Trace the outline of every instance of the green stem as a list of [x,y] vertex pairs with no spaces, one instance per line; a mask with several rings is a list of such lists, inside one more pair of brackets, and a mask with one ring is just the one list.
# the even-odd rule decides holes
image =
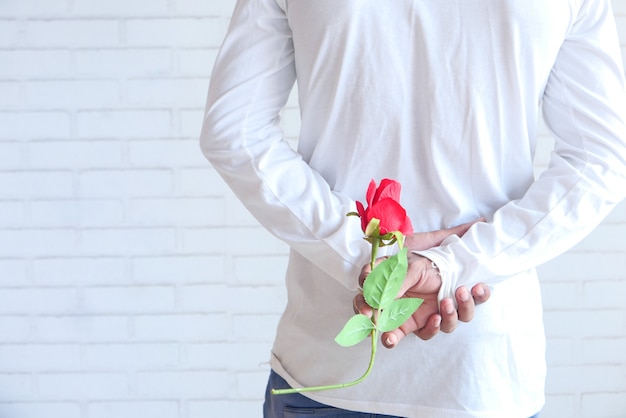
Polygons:
[[380,245],[380,239],[376,237],[372,243],[370,264],[371,270],[373,270],[375,266],[375,262],[377,257],[377,252]]
[[274,395],[291,394],[295,393],[319,391],[345,388],[359,384],[368,376],[373,368],[377,345],[377,330],[373,329],[371,335],[371,355],[368,368],[362,376],[356,380],[351,382],[340,384],[320,386],[299,388],[281,389],[277,390],[273,388],[271,392]]

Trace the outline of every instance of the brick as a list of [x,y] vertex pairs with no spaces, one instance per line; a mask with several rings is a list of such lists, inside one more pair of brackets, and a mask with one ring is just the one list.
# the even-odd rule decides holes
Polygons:
[[189,140],[184,140],[180,139],[172,140],[145,140],[141,141],[137,140],[129,142],[128,147],[128,158],[131,165],[137,167],[161,167],[165,164],[171,167],[181,167],[206,166],[206,160],[199,150],[198,140],[196,138]]
[[123,222],[124,216],[121,202],[116,200],[47,200],[43,201],[33,201],[29,203],[30,221],[30,225],[39,227],[44,226],[50,227],[81,226],[93,227],[102,226],[120,226]]
[[136,199],[131,202],[130,214],[131,220],[134,225],[146,226],[158,226],[179,225],[188,226],[192,225],[201,226],[213,225],[218,226],[223,225],[225,214],[221,198],[171,198],[169,199]]
[[[0,109],[19,109],[21,105],[22,98],[20,92],[20,87],[18,83],[13,81],[0,81]],[[4,23],[0,22],[0,26]]]
[[[187,196],[210,196],[221,197],[232,193],[228,188],[225,183],[216,171],[213,168],[209,167],[205,160],[207,168],[199,168],[183,169],[178,172],[180,187],[180,194]],[[199,156],[203,157],[198,147],[197,151]]]
[[239,313],[262,314],[281,314],[286,304],[286,290],[283,284],[275,286],[235,287],[229,287],[227,293],[228,307],[230,311]]
[[226,212],[227,214],[226,225],[241,226],[258,226],[259,222],[252,215],[243,204],[243,203],[232,194],[228,194],[226,198]]
[[621,281],[596,281],[586,282],[584,285],[584,307],[603,308],[623,308],[624,304],[623,299],[626,294],[626,281],[622,279]]
[[120,104],[120,94],[117,82],[110,81],[88,80],[47,80],[45,81],[31,81],[24,83],[23,92],[23,100],[25,105],[30,109],[94,109],[112,107]]
[[177,401],[155,401],[141,401],[123,402],[119,401],[113,402],[90,402],[87,407],[87,416],[90,418],[136,418],[140,417],[161,418],[175,418],[179,417],[179,407]]
[[73,194],[73,180],[70,172],[62,171],[15,171],[11,172],[3,172],[0,176],[0,199],[13,198],[39,198],[62,197],[71,197]]
[[75,418],[81,418],[81,409],[79,403],[67,402],[54,402],[28,401],[30,402],[14,403],[0,403],[0,412],[3,417],[52,417]]
[[204,418],[212,416],[219,417],[254,417],[259,415],[263,409],[263,403],[262,399],[254,401],[238,400],[236,402],[225,400],[213,400],[191,401],[188,404],[188,418]]
[[552,394],[566,394],[579,391],[586,392],[611,392],[624,391],[625,388],[624,375],[622,368],[601,365],[589,366],[575,365],[577,366],[551,366],[548,373],[546,385],[546,392]]
[[623,278],[623,272],[626,271],[626,258],[621,253],[577,253],[569,252],[543,265],[538,268],[538,274],[542,281],[578,281],[595,279],[610,280]]
[[75,311],[77,307],[78,295],[76,289],[14,289],[7,288],[0,290],[0,314],[32,314],[43,313],[47,314],[56,313],[71,313]]
[[78,243],[76,238],[76,234],[73,230],[55,229],[19,229],[17,230],[0,230],[0,257],[5,256],[23,257],[24,256],[49,256],[64,255],[78,251]]
[[111,0],[104,3],[96,0],[75,0],[72,5],[72,14],[80,16],[118,16],[123,17],[135,15],[145,16],[148,15],[159,15],[168,13],[168,4],[167,0],[136,0],[131,3],[121,0]]
[[128,379],[124,374],[118,373],[43,373],[38,375],[38,389],[41,396],[61,400],[78,400],[95,399],[97,400],[123,397],[129,395],[129,384]]
[[[126,40],[129,45],[136,46],[211,46],[216,47],[222,43],[225,31],[225,22],[218,18],[173,18],[169,19],[131,19],[126,21]],[[176,33],[176,37],[171,35]]]
[[582,353],[581,356],[581,362],[584,364],[612,364],[616,365],[621,364],[622,366],[626,365],[626,358],[624,354],[626,353],[626,336],[623,335],[618,338],[593,338],[583,339],[580,345]]
[[148,397],[165,398],[169,398],[182,395],[190,397],[214,398],[221,398],[228,395],[228,383],[232,376],[226,372],[204,371],[179,371],[175,372],[148,372],[138,373],[136,377],[137,394]]
[[588,337],[618,337],[623,335],[623,331],[626,327],[626,316],[623,311],[613,310],[574,311],[570,310],[566,311],[547,311],[544,315],[544,321],[546,326],[547,334],[553,337],[565,337],[569,336]]
[[241,255],[237,256],[234,265],[233,274],[230,283],[240,285],[280,285],[284,282],[284,277],[288,261],[287,252],[283,255],[271,256],[262,256],[250,257]]
[[13,401],[31,398],[33,393],[33,385],[31,377],[26,374],[0,374],[0,401]]
[[575,309],[581,305],[581,296],[580,283],[574,282],[545,282],[541,284],[542,296],[544,309],[548,310],[569,309]]
[[0,139],[15,140],[48,139],[64,139],[71,136],[69,115],[64,112],[5,112],[0,114],[0,124],[3,128],[0,132]]
[[189,286],[183,287],[180,291],[181,307],[186,312],[213,312],[218,313],[231,311],[233,302],[231,294],[224,285],[199,285]]
[[60,49],[56,50],[49,49],[43,50],[29,50],[21,49],[19,50],[0,50],[0,77],[7,77],[19,79],[24,78],[32,78],[36,77],[55,78],[60,76],[64,77],[70,73],[70,56],[69,51]]
[[[218,52],[218,48],[191,48],[187,49],[182,49],[178,51],[178,65],[179,71],[182,76],[200,76],[205,77],[209,76],[214,65]],[[209,4],[207,1],[203,4]],[[196,4],[200,3],[194,2]]]
[[32,273],[35,282],[46,286],[84,284],[113,284],[122,283],[127,281],[127,268],[126,261],[121,258],[102,258],[61,258],[37,259],[32,261]]
[[577,338],[548,338],[546,346],[546,357],[547,361],[550,366],[557,365],[564,365],[581,364],[581,355],[580,340]]
[[20,316],[12,317],[4,315],[0,321],[0,343],[19,343],[27,341],[31,339],[34,333],[33,327],[31,325],[31,321],[28,317]]
[[273,340],[280,316],[281,315],[254,315],[247,314],[243,315],[233,315],[233,337],[234,341],[242,342],[244,341],[265,342],[269,343]]
[[85,311],[92,313],[103,313],[107,314],[116,313],[155,313],[170,312],[175,309],[175,291],[173,287],[152,287],[144,286],[140,287],[135,286],[131,287],[93,287],[85,288],[82,293],[82,303]]
[[[12,345],[0,345],[0,371],[25,372],[23,371],[36,372],[77,370],[81,369],[80,358],[80,348],[78,345],[48,344],[44,345],[40,344],[14,344]],[[3,411],[1,405],[0,411]]]
[[[227,230],[224,228],[203,228],[185,229],[182,231],[183,235],[183,247],[185,251],[204,252],[215,254],[240,254],[269,256],[276,255],[283,255],[287,253],[287,246],[264,229],[259,227],[255,228],[249,228],[231,228]],[[223,237],[223,240],[217,240],[216,237]],[[259,246],[260,241],[264,243],[264,246]]]
[[133,279],[138,282],[145,283],[217,283],[222,282],[226,274],[226,262],[224,257],[218,256],[197,255],[199,256],[193,256],[179,257],[175,256],[153,257],[139,257],[134,259],[132,263]]
[[13,259],[0,259],[0,272],[2,272],[2,283],[7,286],[12,285],[18,284],[23,287],[27,281],[27,269],[25,260]]
[[127,95],[129,104],[140,106],[144,108],[185,107],[203,107],[205,103],[208,86],[208,77],[204,79],[158,79],[130,80],[127,84]]
[[194,16],[202,15],[203,16],[228,16],[233,13],[234,3],[232,0],[224,0],[217,2],[198,2],[191,0],[177,0],[175,4],[176,12],[183,14],[190,14]]
[[77,114],[77,128],[79,136],[85,138],[105,139],[114,138],[154,138],[172,136],[171,112],[168,110],[106,110],[101,111],[82,111]]
[[122,342],[128,340],[129,330],[129,324],[126,317],[118,316],[71,316],[37,317],[35,323],[36,329],[37,341],[42,342],[68,343],[69,342]]
[[[24,222],[24,205],[22,202],[10,201],[0,201],[0,228],[5,227],[15,228],[16,227],[23,226]],[[1,146],[0,149],[1,152]]]
[[577,405],[577,400],[575,396],[571,394],[565,395],[561,395],[547,394],[546,399],[546,403],[540,414],[541,418],[548,418],[577,417],[580,409]]
[[135,343],[131,344],[88,344],[81,347],[82,353],[81,362],[87,370],[93,370],[124,371],[130,370],[163,369],[169,369],[176,368],[179,363],[179,351],[178,344],[162,344],[156,343],[142,344]]
[[[215,343],[187,344],[185,348],[185,366],[194,369],[198,368],[216,370],[243,371],[250,371],[258,369],[260,364],[269,362],[272,344],[271,343],[247,342],[236,343],[232,342],[225,342],[221,343]],[[236,362],[230,361],[225,361],[225,359],[240,359]]]
[[[14,48],[18,45],[20,37],[20,25],[17,21],[7,20],[0,20],[0,47],[5,48]],[[0,16],[2,16],[0,12]]]
[[622,393],[586,393],[582,395],[582,408],[581,412],[584,417],[594,417],[617,418],[623,417],[626,410],[626,396]]
[[75,67],[78,74],[88,76],[115,77],[126,76],[130,77],[135,76],[143,76],[162,75],[171,73],[172,69],[172,58],[170,50],[154,48],[150,49],[143,48],[141,49],[93,49],[78,50],[74,52],[75,62]]
[[263,370],[251,372],[236,372],[237,399],[253,400],[262,398],[265,392],[269,375],[269,366],[267,370]]
[[175,231],[172,229],[158,228],[152,228],[138,229],[131,228],[127,229],[86,229],[82,231],[82,249],[84,253],[98,255],[114,255],[118,256],[129,255],[139,255],[170,254],[175,250],[176,242]]
[[68,0],[51,0],[44,2],[37,0],[21,0],[17,2],[2,2],[0,9],[0,16],[10,17],[8,18],[22,17],[39,16],[62,15],[66,13],[68,8]]
[[144,341],[159,341],[163,342],[180,341],[219,341],[224,339],[230,332],[230,322],[226,314],[209,314],[205,315],[140,315],[134,317],[134,335],[137,340]]
[[154,196],[161,196],[171,194],[173,189],[173,180],[172,173],[168,170],[149,170],[91,170],[80,173],[78,178],[80,195],[87,197]]
[[119,44],[119,23],[115,20],[103,20],[99,19],[79,20],[71,20],[56,19],[52,20],[31,20],[26,22],[21,41],[22,44],[30,47],[57,47],[61,48],[86,46],[95,47],[115,46]]
[[179,113],[180,123],[179,134],[185,137],[194,137],[198,138],[200,135],[204,118],[204,111],[201,109],[197,109],[193,110],[181,110]]
[[22,145],[18,142],[0,142],[0,170],[11,169],[16,169],[21,168],[26,165],[22,155]]

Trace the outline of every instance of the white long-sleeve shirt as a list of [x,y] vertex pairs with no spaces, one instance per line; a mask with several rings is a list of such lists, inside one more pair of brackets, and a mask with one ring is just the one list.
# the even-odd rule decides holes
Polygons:
[[[492,286],[492,298],[478,308],[473,321],[427,342],[410,335],[393,350],[379,350],[372,374],[362,383],[351,388],[306,394],[315,400],[341,408],[410,417],[466,417],[525,418],[537,412],[543,406],[545,370],[541,299],[535,267],[572,247],[597,225],[626,194],[626,95],[617,34],[609,0],[239,0],[212,75],[201,142],[203,152],[246,206],[268,230],[289,244],[292,250],[286,276],[288,303],[278,328],[272,355],[272,367],[295,387],[348,382],[362,375],[369,358],[369,343],[342,349],[333,340],[351,314],[359,269],[368,262],[369,251],[357,219],[345,216],[364,195],[369,179],[394,178],[403,184],[402,199],[417,232],[449,227],[484,216],[489,222],[477,224],[461,238],[451,237],[442,246],[421,252],[440,266],[446,295],[461,285],[485,282]],[[279,114],[296,80],[301,114],[301,129],[297,151],[290,149],[279,126]],[[557,142],[547,170],[535,180],[532,167],[539,110]]]

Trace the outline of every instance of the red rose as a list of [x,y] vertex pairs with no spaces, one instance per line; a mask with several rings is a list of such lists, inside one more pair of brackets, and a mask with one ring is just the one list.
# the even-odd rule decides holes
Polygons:
[[407,216],[406,211],[399,203],[400,197],[401,186],[399,182],[388,179],[383,179],[377,189],[374,179],[370,182],[366,196],[368,206],[366,209],[360,201],[356,201],[357,211],[361,219],[361,226],[363,231],[366,232],[367,227],[371,220],[375,218],[379,220],[379,235],[381,236],[395,232],[400,232],[405,236],[409,235],[413,233],[413,228],[410,220]]

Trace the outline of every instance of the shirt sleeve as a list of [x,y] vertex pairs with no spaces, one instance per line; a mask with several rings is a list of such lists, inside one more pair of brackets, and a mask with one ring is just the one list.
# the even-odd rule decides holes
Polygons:
[[591,232],[626,195],[626,98],[624,76],[616,27],[609,0],[583,0],[577,17],[562,45],[546,86],[543,97],[543,114],[545,122],[555,138],[555,145],[548,168],[531,186],[522,198],[507,204],[498,210],[490,222],[477,224],[461,238],[451,236],[439,247],[418,253],[433,260],[441,270],[443,285],[440,297],[452,296],[454,290],[461,285],[472,285],[478,282],[493,283],[535,267],[568,250]]
[[265,228],[331,276],[349,288],[356,289],[359,270],[367,262],[368,250],[359,223],[346,217],[346,213],[355,210],[354,201],[346,196],[332,191],[325,179],[308,165],[286,142],[279,124],[279,113],[285,105],[296,78],[292,37],[285,10],[274,0],[238,0],[224,43],[218,55],[211,78],[201,139],[201,150],[246,207]]

